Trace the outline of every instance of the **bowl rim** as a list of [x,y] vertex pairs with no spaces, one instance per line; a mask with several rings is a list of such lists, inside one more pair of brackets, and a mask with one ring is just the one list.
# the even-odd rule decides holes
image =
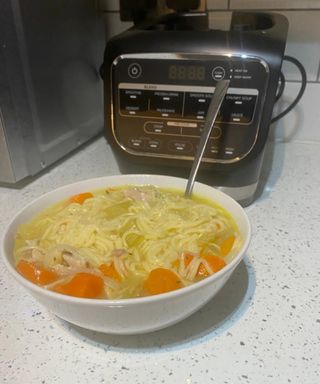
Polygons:
[[[244,209],[238,202],[228,195],[220,190],[207,184],[196,181],[194,185],[194,190],[201,188],[211,189],[216,194],[221,196],[233,205],[241,214],[247,227],[246,236],[241,247],[235,257],[222,269],[214,274],[194,283],[176,290],[154,295],[133,298],[117,299],[106,299],[82,298],[61,294],[47,289],[31,282],[18,273],[9,260],[10,255],[7,255],[5,244],[9,235],[10,229],[17,219],[27,210],[49,196],[54,195],[58,192],[87,183],[100,182],[114,179],[118,180],[125,179],[125,180],[138,178],[145,179],[172,180],[182,183],[187,183],[187,179],[179,177],[154,174],[129,174],[127,175],[121,174],[119,175],[109,175],[93,178],[89,178],[63,185],[45,193],[35,198],[16,212],[11,220],[6,226],[1,237],[1,248],[2,258],[6,267],[16,280],[23,286],[34,292],[35,294],[47,296],[52,299],[74,304],[87,304],[93,306],[99,306],[118,307],[152,303],[188,294],[191,291],[196,291],[218,279],[221,276],[226,274],[240,263],[250,243],[252,231],[251,224],[247,214]],[[136,182],[136,185],[146,185],[148,184]],[[156,181],[149,184],[157,185]],[[201,195],[201,191],[195,193]],[[62,199],[58,197],[57,202]],[[217,203],[220,205],[225,209],[221,203]],[[130,182],[125,183],[130,185]]]

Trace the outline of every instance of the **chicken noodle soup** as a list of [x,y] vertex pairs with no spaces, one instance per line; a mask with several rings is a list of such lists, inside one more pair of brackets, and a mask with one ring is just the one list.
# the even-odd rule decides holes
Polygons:
[[199,197],[185,198],[182,192],[151,186],[122,186],[97,191],[81,193],[59,203],[38,214],[33,220],[20,226],[17,233],[14,252],[17,270],[27,279],[50,290],[64,294],[78,297],[115,299],[130,298],[163,293],[187,286],[215,273],[224,267],[232,258],[241,245],[241,239],[234,220],[224,209],[210,201]]

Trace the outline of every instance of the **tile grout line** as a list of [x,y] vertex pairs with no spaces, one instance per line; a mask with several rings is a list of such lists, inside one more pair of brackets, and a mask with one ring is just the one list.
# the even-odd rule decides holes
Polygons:
[[[287,79],[289,80],[285,80],[287,84],[288,83],[301,83],[301,80],[293,80]],[[320,84],[320,81],[318,80],[308,80],[307,83],[316,84]],[[319,69],[320,71],[320,67],[319,65]]]
[[232,8],[229,5],[229,10],[250,11],[252,12],[257,11],[269,11],[273,12],[282,11],[320,11],[320,8],[236,8],[238,7]]
[[[230,0],[228,0],[228,5],[226,9],[217,9],[209,8],[206,10],[211,11],[217,12],[236,11],[248,11],[252,12],[257,11],[266,11],[275,12],[279,11],[283,12],[288,11],[297,11],[295,12],[302,11],[300,12],[316,11],[320,12],[320,8],[278,8],[280,9],[270,8],[231,8],[230,4]],[[114,14],[116,13],[120,13],[120,10],[115,10],[101,9],[101,12],[106,13]]]
[[320,81],[320,63],[319,61],[317,75],[316,79],[318,79],[315,81],[319,83]]

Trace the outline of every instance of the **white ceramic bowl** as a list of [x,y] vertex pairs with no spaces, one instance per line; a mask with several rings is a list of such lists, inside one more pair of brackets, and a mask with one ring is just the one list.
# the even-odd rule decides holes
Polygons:
[[249,220],[244,210],[235,200],[218,190],[200,183],[195,183],[194,193],[210,199],[218,203],[231,213],[237,224],[243,239],[243,244],[238,253],[228,265],[215,274],[187,287],[167,293],[153,296],[139,298],[116,300],[84,299],[58,294],[40,287],[23,278],[15,269],[13,258],[13,248],[16,231],[19,225],[30,220],[35,214],[58,201],[80,192],[114,186],[132,184],[148,184],[185,190],[186,180],[174,177],[155,175],[119,175],[86,180],[64,186],[48,193],[35,200],[20,211],[7,226],[2,241],[2,253],[6,266],[18,282],[23,286],[42,304],[59,317],[69,322],[85,328],[106,333],[119,334],[135,334],[149,332],[169,326],[189,316],[207,303],[227,281],[236,267],[242,259],[249,244],[251,233]]

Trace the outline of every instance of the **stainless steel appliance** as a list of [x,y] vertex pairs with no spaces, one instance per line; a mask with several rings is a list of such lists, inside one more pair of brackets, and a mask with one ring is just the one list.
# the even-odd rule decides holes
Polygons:
[[57,1],[53,0],[2,0],[0,4],[0,182],[14,183],[30,175],[35,174],[70,152],[102,130],[103,126],[103,86],[97,70],[101,63],[105,42],[103,21],[97,11],[96,1],[78,0]]
[[135,27],[113,38],[107,43],[104,60],[106,133],[117,157],[122,170],[126,172],[156,171],[186,176],[194,157],[209,103],[216,85],[221,79],[230,79],[230,85],[204,155],[202,169],[199,179],[221,188],[245,205],[252,201],[258,184],[262,161],[278,85],[281,66],[285,48],[288,25],[286,18],[277,14],[249,13],[234,13],[229,30],[225,31],[208,29],[207,13],[178,11],[159,18],[136,23]]

